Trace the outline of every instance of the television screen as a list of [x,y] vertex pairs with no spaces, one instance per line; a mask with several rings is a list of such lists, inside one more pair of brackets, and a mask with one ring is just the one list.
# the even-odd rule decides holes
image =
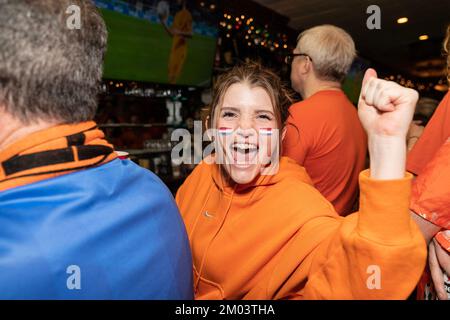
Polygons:
[[102,0],[95,0],[96,5],[100,8],[108,29],[108,47],[104,67],[104,78],[109,79],[140,81],[170,84],[200,86],[208,86],[210,83],[216,48],[217,28],[217,18],[214,8],[202,6],[195,0]]

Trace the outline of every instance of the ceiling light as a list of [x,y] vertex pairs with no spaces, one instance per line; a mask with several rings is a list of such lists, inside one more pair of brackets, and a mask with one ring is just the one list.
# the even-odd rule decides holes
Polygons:
[[423,35],[421,35],[419,36],[419,40],[423,40],[422,41],[430,39],[429,38],[429,36],[425,34]]
[[398,24],[403,24],[408,22],[408,18],[406,17],[400,17],[402,18],[398,18],[397,21]]

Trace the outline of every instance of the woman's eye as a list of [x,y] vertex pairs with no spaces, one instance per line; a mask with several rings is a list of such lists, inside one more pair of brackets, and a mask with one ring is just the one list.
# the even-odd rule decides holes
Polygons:
[[268,121],[272,120],[272,116],[271,118],[270,116],[265,114],[262,114],[257,116],[259,117],[257,118],[265,120],[270,120]]
[[222,116],[222,117],[227,118],[231,118],[236,116],[236,114],[232,112],[224,112]]

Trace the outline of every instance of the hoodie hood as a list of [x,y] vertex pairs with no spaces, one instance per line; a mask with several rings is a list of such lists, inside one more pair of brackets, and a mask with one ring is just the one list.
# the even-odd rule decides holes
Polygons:
[[218,190],[226,195],[230,195],[233,194],[239,196],[244,196],[248,195],[254,196],[253,193],[264,190],[268,186],[274,185],[287,178],[297,180],[308,184],[313,185],[311,180],[306,171],[305,168],[296,163],[293,159],[286,157],[281,157],[279,163],[278,170],[273,170],[275,174],[265,175],[259,175],[251,182],[245,185],[234,183],[220,165],[215,164],[210,164],[211,168],[211,173],[213,181]]

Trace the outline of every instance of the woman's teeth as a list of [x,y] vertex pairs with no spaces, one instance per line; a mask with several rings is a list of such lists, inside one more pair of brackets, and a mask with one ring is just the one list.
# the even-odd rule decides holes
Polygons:
[[234,143],[232,147],[237,151],[242,152],[247,152],[254,151],[258,149],[257,145],[253,144],[245,143],[236,143],[235,145]]

